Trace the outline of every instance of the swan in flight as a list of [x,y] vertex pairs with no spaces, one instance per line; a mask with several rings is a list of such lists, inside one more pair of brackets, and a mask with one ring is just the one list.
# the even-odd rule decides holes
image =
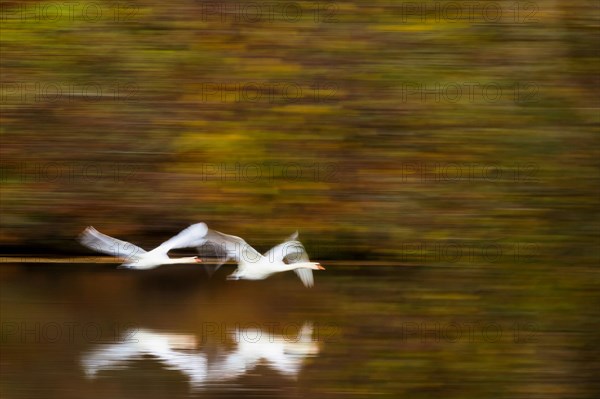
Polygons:
[[208,228],[205,223],[197,223],[190,226],[152,250],[148,252],[133,244],[106,235],[101,233],[91,226],[85,229],[78,239],[85,246],[93,250],[126,259],[124,263],[119,267],[144,270],[167,264],[198,263],[203,261],[198,257],[170,258],[167,254],[171,249],[196,247],[200,251],[209,247],[219,260],[213,272],[230,259],[236,260],[238,266],[234,273],[228,276],[229,280],[245,279],[250,280],[262,280],[275,273],[294,270],[306,287],[312,287],[314,283],[312,270],[325,270],[318,262],[310,262],[303,244],[298,240],[298,231],[283,242],[262,255],[239,237],[222,233]]
[[161,265],[170,264],[178,264],[199,263],[203,261],[198,257],[171,258],[166,254],[171,250],[177,248],[182,248],[197,247],[205,243],[204,237],[207,233],[208,229],[205,223],[197,223],[186,228],[177,235],[166,241],[156,248],[148,252],[143,249],[128,242],[120,240],[106,235],[100,232],[93,227],[87,227],[80,235],[79,240],[81,244],[95,251],[108,254],[117,257],[126,259],[120,267],[125,268],[138,269],[142,270],[155,268]]
[[310,262],[305,249],[301,242],[297,240],[299,232],[296,232],[285,241],[274,247],[263,255],[256,250],[239,237],[222,233],[208,228],[203,245],[211,248],[220,259],[220,263],[217,268],[230,259],[234,259],[238,264],[237,270],[226,278],[232,280],[244,279],[249,280],[260,280],[265,279],[275,273],[294,270],[305,286],[311,288],[314,284],[312,270],[326,270],[318,262]]

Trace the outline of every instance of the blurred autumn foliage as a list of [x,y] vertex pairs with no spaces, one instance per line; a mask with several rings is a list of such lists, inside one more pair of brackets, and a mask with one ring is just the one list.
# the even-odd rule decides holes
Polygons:
[[79,250],[73,238],[88,224],[105,232],[149,246],[199,220],[265,248],[298,229],[309,250],[321,258],[413,259],[405,256],[408,247],[433,242],[535,244],[540,258],[568,256],[570,262],[597,260],[598,216],[598,5],[585,1],[412,2],[390,1],[290,2],[160,1],[144,0],[137,2],[1,2],[1,242],[4,247],[63,254]]

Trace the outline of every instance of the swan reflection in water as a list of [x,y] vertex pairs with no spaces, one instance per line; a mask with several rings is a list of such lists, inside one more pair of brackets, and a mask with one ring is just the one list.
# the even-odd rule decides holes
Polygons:
[[319,342],[313,339],[313,323],[305,323],[299,330],[297,336],[278,335],[259,328],[237,328],[227,334],[234,346],[233,350],[224,350],[224,343],[217,345],[216,355],[211,355],[210,347],[199,351],[195,334],[165,333],[144,329],[129,330],[124,335],[127,339],[122,342],[111,344],[101,344],[95,349],[84,354],[82,358],[82,365],[88,378],[94,378],[100,371],[126,369],[129,362],[150,356],[163,364],[165,368],[179,371],[188,376],[192,388],[199,388],[207,384],[233,380],[251,371],[258,365],[265,365],[284,376],[293,378],[297,377],[306,358],[316,356],[319,352]]

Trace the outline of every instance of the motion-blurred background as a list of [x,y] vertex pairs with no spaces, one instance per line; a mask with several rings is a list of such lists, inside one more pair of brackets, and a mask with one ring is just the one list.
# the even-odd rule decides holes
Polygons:
[[87,225],[149,246],[197,220],[266,247],[298,228],[311,251],[324,259],[419,260],[419,246],[456,245],[485,252],[487,243],[509,249],[524,244],[536,258],[559,258],[572,265],[597,259],[598,151],[598,6],[590,1],[407,2],[395,1],[272,2],[186,1],[164,2],[146,0],[137,2],[2,2],[1,55],[2,156],[1,243],[5,251],[73,254],[79,248],[73,238]]

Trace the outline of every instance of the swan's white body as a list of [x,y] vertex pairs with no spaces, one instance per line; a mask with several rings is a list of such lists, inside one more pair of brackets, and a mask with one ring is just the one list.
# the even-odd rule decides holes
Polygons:
[[148,252],[143,249],[128,242],[116,239],[101,233],[91,226],[86,228],[79,237],[80,242],[85,246],[93,250],[111,255],[117,257],[126,259],[120,267],[143,270],[155,268],[161,265],[172,264],[179,264],[198,263],[202,261],[197,257],[170,258],[167,253],[174,248],[183,248],[196,247],[204,243],[204,237],[208,230],[206,224],[202,223],[197,223],[183,230],[177,235],[166,241],[156,248]]
[[311,270],[325,270],[319,263],[309,261],[308,256],[301,242],[297,240],[297,232],[283,242],[262,255],[239,237],[225,234],[209,229],[206,238],[206,245],[210,245],[217,253],[221,253],[221,264],[232,258],[238,263],[238,268],[227,279],[232,280],[244,279],[249,280],[262,280],[276,273],[294,270],[306,287],[311,287],[315,284]]

